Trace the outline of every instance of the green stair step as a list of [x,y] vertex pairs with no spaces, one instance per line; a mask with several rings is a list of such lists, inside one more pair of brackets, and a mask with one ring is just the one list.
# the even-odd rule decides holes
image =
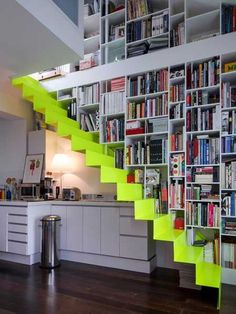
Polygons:
[[58,121],[57,124],[57,134],[62,137],[70,137],[73,135],[77,137],[80,137],[90,141],[97,141],[97,137],[96,134],[83,131],[78,128],[78,124],[76,127],[72,126],[68,123],[62,122],[63,121]]
[[149,199],[139,200],[135,201],[134,207],[135,219],[140,220],[154,220],[155,216],[156,216],[155,209],[155,199],[151,198],[153,199]]
[[132,201],[141,200],[143,197],[143,189],[142,184],[128,183],[118,183],[117,186],[117,200],[120,201]]
[[220,265],[218,265],[211,263],[201,261],[196,264],[196,284],[198,285],[205,286],[209,287],[220,288],[221,284],[221,269]]
[[101,166],[100,179],[101,183],[126,183],[127,181],[127,177],[128,171],[123,169],[114,168],[114,167]]
[[198,262],[199,258],[202,258],[203,254],[203,247],[186,246],[181,248],[180,246],[175,247],[175,244],[174,247],[174,260],[175,262],[190,263],[195,264]]
[[91,151],[88,149],[85,154],[86,162],[86,166],[99,167],[103,166],[114,167],[115,162],[114,157],[103,154],[98,153]]
[[106,150],[104,146],[100,144],[88,140],[74,135],[72,135],[71,138],[71,147],[72,151],[75,151],[84,152],[88,149],[91,151],[96,152],[102,154],[106,154]]
[[53,112],[51,109],[46,109],[45,112],[45,122],[52,125],[56,125],[60,122],[61,122],[68,125],[70,127],[74,127],[78,129],[79,127],[79,123],[76,121],[72,119],[58,113]]

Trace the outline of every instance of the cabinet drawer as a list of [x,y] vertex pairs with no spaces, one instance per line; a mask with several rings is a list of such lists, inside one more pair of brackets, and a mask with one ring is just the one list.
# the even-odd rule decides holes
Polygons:
[[28,220],[28,217],[24,215],[25,216],[21,215],[23,216],[15,215],[8,215],[8,222],[11,223],[27,224]]
[[19,232],[23,233],[27,233],[28,232],[28,228],[27,225],[21,225],[10,223],[8,225],[8,231]]
[[123,257],[135,259],[146,260],[148,260],[148,247],[147,240],[146,238],[142,238],[125,236],[120,236],[120,256]]
[[14,208],[10,208],[8,212],[9,215],[13,215],[17,214],[22,215],[27,215],[28,213],[28,208],[26,207],[12,207]]
[[120,207],[120,216],[134,216],[134,208],[130,207]]
[[28,247],[27,243],[16,242],[12,241],[8,241],[8,252],[14,253],[18,254],[27,255]]
[[19,233],[9,232],[8,235],[8,240],[13,240],[17,241],[26,242],[28,241],[28,237],[27,234],[23,233]]
[[120,234],[122,235],[126,235],[143,236],[147,236],[147,222],[143,221],[137,221],[132,217],[120,217]]

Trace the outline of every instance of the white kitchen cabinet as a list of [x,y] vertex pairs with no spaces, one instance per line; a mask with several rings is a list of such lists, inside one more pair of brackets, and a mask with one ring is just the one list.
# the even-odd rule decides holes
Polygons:
[[100,254],[101,246],[100,244],[101,240],[101,222],[100,211],[100,207],[92,206],[84,206],[83,209],[83,251],[89,253],[93,253]]
[[0,206],[0,251],[5,252],[6,252],[7,248],[7,207],[4,206]]
[[133,236],[145,236],[145,238],[148,234],[148,226],[146,221],[138,221],[133,218],[135,217],[130,217],[126,216],[128,217],[120,217],[120,232],[121,236],[123,234]]
[[67,248],[67,209],[66,205],[52,205],[51,210],[51,214],[53,215],[57,215],[61,217],[60,228],[60,239],[59,248],[62,250],[66,250]]
[[101,209],[101,254],[113,256],[119,256],[119,222],[120,216],[119,211],[119,207],[104,207],[102,208]]
[[83,238],[83,207],[81,206],[68,206],[67,209],[67,241],[66,246],[67,250],[76,251],[82,251],[83,245],[82,236]]

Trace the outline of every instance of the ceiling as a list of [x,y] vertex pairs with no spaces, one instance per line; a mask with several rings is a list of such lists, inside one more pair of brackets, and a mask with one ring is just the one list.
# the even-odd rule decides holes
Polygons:
[[28,11],[15,0],[0,0],[0,69],[7,69],[13,75],[24,75],[33,73],[56,66],[72,62],[79,59],[78,54],[55,35]]

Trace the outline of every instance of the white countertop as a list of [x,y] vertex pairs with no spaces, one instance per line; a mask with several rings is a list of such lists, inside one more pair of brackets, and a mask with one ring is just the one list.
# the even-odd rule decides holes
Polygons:
[[101,207],[101,206],[105,207],[109,206],[128,207],[126,206],[131,207],[133,206],[133,202],[127,202],[96,200],[89,200],[73,201],[53,200],[26,201],[22,200],[11,201],[1,200],[0,202],[0,206],[12,206],[27,207],[28,205],[33,206],[43,205],[43,204],[47,205],[76,206],[96,206]]

